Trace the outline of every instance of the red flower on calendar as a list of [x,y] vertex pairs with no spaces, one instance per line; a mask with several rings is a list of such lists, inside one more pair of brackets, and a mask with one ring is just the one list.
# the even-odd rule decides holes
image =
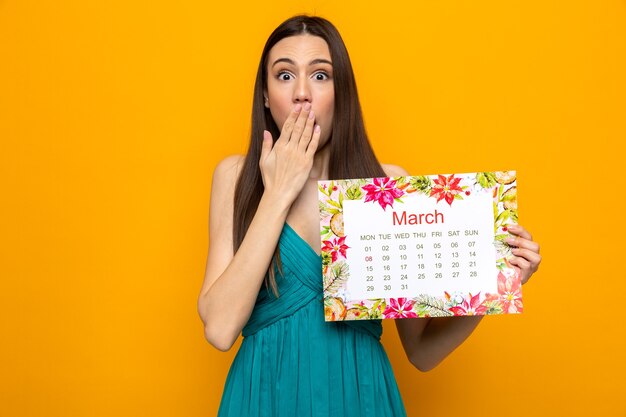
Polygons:
[[325,252],[330,253],[332,258],[332,263],[336,262],[338,258],[338,254],[342,254],[342,257],[346,258],[346,250],[350,248],[345,243],[346,236],[341,237],[333,239],[332,241],[330,240],[323,241],[324,246],[322,247],[322,251]]
[[470,293],[469,296],[469,301],[465,298],[459,305],[452,307],[448,309],[456,316],[484,315],[487,311],[487,307],[480,300],[480,292],[474,296]]
[[437,202],[441,201],[443,198],[450,206],[454,199],[463,199],[462,194],[464,191],[459,184],[461,180],[461,177],[455,177],[454,174],[447,177],[438,174],[438,178],[433,180],[434,185],[432,187],[430,193],[430,197],[437,197]]
[[377,201],[385,211],[387,205],[393,207],[393,201],[405,194],[404,191],[396,186],[396,181],[388,177],[384,178],[374,178],[372,184],[368,184],[362,187],[367,193],[364,202]]
[[507,276],[500,271],[497,278],[498,294],[487,294],[487,300],[498,301],[502,306],[504,313],[508,313],[512,314],[517,313],[521,313],[523,310],[521,290],[521,280],[518,274]]
[[413,307],[415,302],[409,299],[401,297],[396,299],[390,298],[388,303],[383,313],[383,317],[386,318],[396,319],[403,318],[416,318],[417,314],[413,311]]

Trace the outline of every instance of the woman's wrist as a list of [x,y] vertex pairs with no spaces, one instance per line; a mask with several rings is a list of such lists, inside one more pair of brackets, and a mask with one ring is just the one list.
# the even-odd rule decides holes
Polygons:
[[292,204],[293,204],[294,198],[283,192],[274,192],[276,191],[265,189],[259,203],[259,210],[262,205],[270,208],[273,212],[277,211],[282,214],[286,216]]
[[273,216],[277,215],[285,219],[293,202],[294,201],[282,193],[277,193],[266,190],[263,194],[260,201],[257,209],[257,213],[261,213],[267,210]]

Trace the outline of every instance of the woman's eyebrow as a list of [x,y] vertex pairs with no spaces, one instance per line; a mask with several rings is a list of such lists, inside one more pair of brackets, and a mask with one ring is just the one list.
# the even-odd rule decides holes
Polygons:
[[[295,66],[296,64],[292,59],[288,58],[278,58],[272,65],[272,67],[281,62],[284,62]],[[326,59],[320,58],[313,60],[309,62],[309,65],[314,65],[322,63],[324,63],[328,64],[332,66],[332,62]]]
[[328,60],[324,59],[313,59],[309,64],[309,65],[313,65],[317,64],[324,63],[328,64],[332,66],[332,62]]

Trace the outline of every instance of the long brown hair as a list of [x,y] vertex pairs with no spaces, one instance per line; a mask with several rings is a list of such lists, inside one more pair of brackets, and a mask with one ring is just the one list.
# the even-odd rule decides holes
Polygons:
[[[264,46],[257,72],[254,90],[252,112],[251,140],[241,173],[237,182],[234,199],[233,246],[235,253],[240,246],[257,209],[264,190],[259,164],[264,129],[270,131],[275,142],[280,136],[280,129],[273,120],[269,109],[264,106],[264,92],[267,86],[267,57],[272,47],[283,38],[305,34],[322,37],[328,45],[333,68],[334,98],[334,113],[331,136],[329,140],[330,149],[329,170],[329,179],[337,179],[381,177],[385,174],[373,151],[366,133],[354,75],[348,52],[338,31],[333,24],[324,18],[304,15],[297,15],[285,21],[274,30]],[[266,282],[277,297],[278,292],[274,270],[275,266],[281,271],[280,253],[277,245]]]

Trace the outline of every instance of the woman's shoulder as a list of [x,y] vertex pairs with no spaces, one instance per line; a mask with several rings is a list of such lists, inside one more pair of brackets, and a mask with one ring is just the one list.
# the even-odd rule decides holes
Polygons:
[[217,164],[215,168],[214,175],[238,175],[242,168],[245,156],[241,155],[231,155],[224,158]]
[[221,160],[215,167],[212,178],[212,194],[218,198],[228,201],[232,198],[237,180],[242,170],[245,157],[241,155],[231,155]]
[[215,166],[215,170],[213,173],[213,179],[222,179],[232,177],[233,179],[237,179],[243,167],[243,162],[246,156],[240,155],[230,155],[223,159]]
[[403,168],[401,166],[390,164],[381,164],[381,166],[385,172],[387,176],[392,177],[404,176],[408,176],[409,175],[407,171]]

